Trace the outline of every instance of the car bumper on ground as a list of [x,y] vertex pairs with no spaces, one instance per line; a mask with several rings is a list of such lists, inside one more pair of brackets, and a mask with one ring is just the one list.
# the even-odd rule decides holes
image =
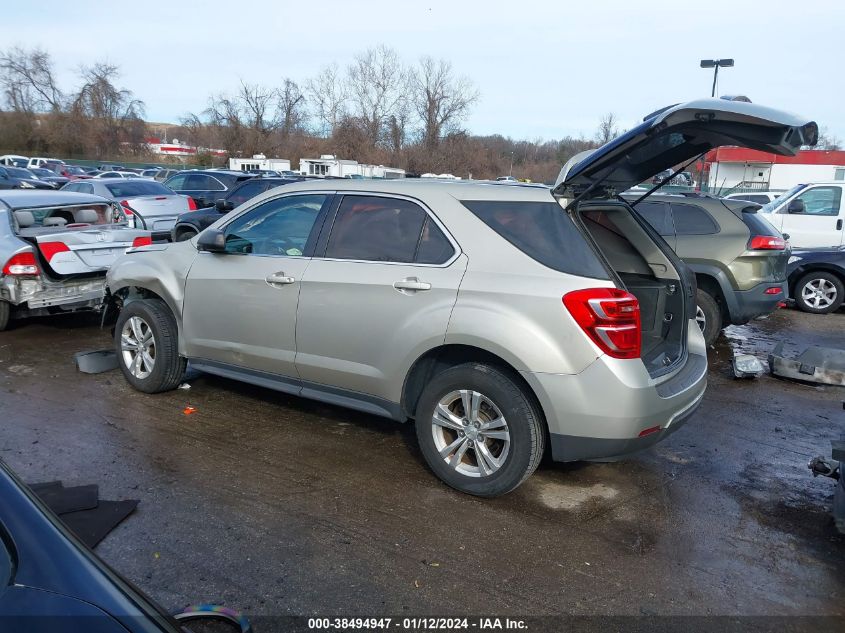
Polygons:
[[655,444],[679,428],[695,411],[702,400],[706,388],[707,358],[700,332],[691,332],[691,342],[684,365],[667,379],[651,379],[642,363],[601,357],[579,374],[571,375],[522,372],[523,376],[535,392],[544,411],[549,429],[552,456],[555,461],[610,460],[637,452]]
[[[735,324],[744,324],[755,318],[769,314],[777,308],[780,302],[786,301],[788,297],[788,286],[787,281],[781,282],[765,282],[745,291],[736,291],[732,293],[736,302],[735,308],[731,310],[731,321]],[[767,290],[772,288],[780,288],[780,292],[773,294],[767,294]]]

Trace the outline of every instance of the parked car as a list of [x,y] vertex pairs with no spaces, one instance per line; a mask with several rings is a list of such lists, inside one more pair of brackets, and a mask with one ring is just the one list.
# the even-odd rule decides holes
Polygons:
[[190,196],[176,194],[166,186],[153,180],[138,177],[128,178],[100,178],[70,183],[63,188],[64,191],[73,191],[98,195],[118,202],[131,225],[151,231],[154,239],[170,239],[171,230],[177,218],[185,212],[198,209]]
[[15,167],[26,168],[29,160],[27,157],[18,155],[2,155],[0,158],[0,165],[10,166]]
[[753,191],[755,192],[733,193],[723,196],[726,199],[735,200],[742,200],[762,205],[767,204],[777,199],[781,195],[779,192],[763,191]]
[[804,250],[794,250],[789,260],[788,275],[789,296],[794,299],[796,307],[804,311],[819,314],[834,312],[841,307],[845,298],[845,245],[835,248]]
[[690,172],[683,171],[672,176],[672,174],[674,173],[672,169],[665,169],[652,178],[652,184],[658,184],[662,183],[671,177],[671,182],[667,183],[667,184],[675,186],[695,187],[695,182]]
[[163,170],[157,168],[152,169],[145,169],[140,172],[140,176],[144,178],[154,179],[158,173]]
[[104,163],[106,164],[101,164],[98,168],[100,171],[105,172],[114,171],[118,171],[124,168],[122,165],[116,164]]
[[25,169],[13,167],[0,166],[0,189],[56,189],[52,184],[38,180],[35,176]]
[[92,551],[0,460],[0,556],[0,619],[4,633],[76,633],[83,631],[102,633],[191,633],[192,627],[197,631],[247,631],[248,622],[230,610],[209,608],[203,613],[184,613],[172,616],[104,562]]
[[518,179],[512,176],[501,176],[496,178],[496,181],[503,182],[519,182]]
[[33,167],[35,168],[29,168],[27,171],[32,174],[34,178],[51,184],[55,188],[60,188],[69,182],[69,178],[59,175],[50,169]]
[[[786,240],[761,214],[755,213],[761,206],[743,200],[725,199],[704,195],[690,195],[654,194],[634,207],[668,243],[695,274],[698,288],[696,320],[708,345],[714,343],[722,328],[731,324],[742,324],[771,312],[787,297],[786,270],[790,252]],[[625,197],[633,202],[640,196]]]
[[26,168],[37,167],[41,167],[48,163],[59,163],[63,162],[55,158],[37,157],[33,157],[28,159],[27,163]]
[[61,164],[53,164],[49,163],[44,166],[59,175],[71,180],[86,179],[90,178],[91,176],[84,168],[75,165]]
[[0,261],[3,265],[0,277],[0,331],[7,327],[11,317],[25,317],[99,308],[103,299],[105,271],[111,263],[129,247],[151,243],[149,232],[128,227],[123,213],[118,205],[101,197],[70,192],[9,190],[0,192],[0,228]]
[[154,179],[158,181],[163,182],[170,178],[172,176],[178,173],[183,170],[171,169],[161,169],[154,175]]
[[228,192],[225,198],[218,199],[213,207],[208,207],[189,212],[179,216],[176,221],[171,233],[171,241],[181,241],[190,239],[221,218],[225,214],[258,195],[272,188],[303,181],[303,177],[297,178],[256,178],[244,181]]
[[133,178],[138,176],[132,172],[114,171],[102,171],[93,176],[93,179],[101,179],[105,178],[109,179],[120,178]]
[[136,250],[117,261],[108,274],[109,305],[119,309],[114,342],[123,376],[137,389],[151,394],[176,388],[189,360],[196,369],[404,421],[414,418],[421,452],[432,470],[449,485],[473,495],[496,496],[514,489],[538,466],[548,438],[552,458],[559,461],[617,458],[652,445],[680,427],[701,403],[706,383],[706,348],[695,318],[695,279],[665,241],[615,193],[726,142],[788,155],[817,141],[817,124],[750,103],[706,99],[666,108],[603,147],[576,156],[565,165],[553,189],[430,181],[308,181],[270,190],[217,221],[194,240]]
[[199,208],[214,206],[216,200],[225,196],[232,188],[241,183],[257,176],[246,172],[231,170],[191,170],[181,172],[167,179],[164,183],[172,190],[192,197]]
[[788,235],[790,243],[797,248],[837,247],[845,243],[845,205],[843,205],[845,182],[841,181],[823,183],[803,184],[797,185],[774,200],[764,205],[761,211],[777,229]]

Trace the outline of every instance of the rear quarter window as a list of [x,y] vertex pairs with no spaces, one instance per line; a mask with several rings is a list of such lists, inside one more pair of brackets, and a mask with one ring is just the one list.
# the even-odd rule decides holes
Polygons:
[[464,206],[502,237],[528,256],[551,269],[570,274],[607,280],[608,273],[571,217],[555,202],[461,201]]
[[685,235],[702,235],[715,234],[719,232],[719,226],[706,210],[699,206],[690,204],[676,203],[672,203],[671,206],[675,229],[676,234],[680,236]]

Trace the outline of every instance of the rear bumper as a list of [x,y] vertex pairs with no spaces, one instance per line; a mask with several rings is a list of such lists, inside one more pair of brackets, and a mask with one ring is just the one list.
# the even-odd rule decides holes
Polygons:
[[[777,308],[779,303],[786,300],[788,296],[788,285],[786,281],[780,283],[774,282],[765,282],[745,291],[734,291],[735,304],[730,311],[730,322],[738,325],[746,323],[755,318],[769,314]],[[773,295],[765,294],[766,290],[773,287],[779,287],[781,292]]]
[[[620,360],[601,357],[578,375],[545,374],[528,372],[521,373],[537,395],[543,408],[550,433],[552,456],[555,461],[598,460],[614,459],[640,451],[658,442],[676,430],[691,417],[701,402],[706,388],[707,359],[700,332],[691,323],[687,359],[685,365],[667,379],[651,379],[641,361]],[[642,431],[655,427],[660,429],[640,438]]]
[[0,293],[0,297],[21,309],[33,311],[57,307],[64,309],[73,309],[99,306],[103,300],[105,289],[105,276],[101,277],[69,282],[45,282],[39,279],[4,279]]

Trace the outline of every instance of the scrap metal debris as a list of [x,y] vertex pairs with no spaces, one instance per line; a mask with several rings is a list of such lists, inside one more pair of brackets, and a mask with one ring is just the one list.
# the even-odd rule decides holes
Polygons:
[[75,353],[74,357],[78,370],[84,373],[95,374],[107,372],[118,368],[118,362],[116,353],[112,350],[98,350]]
[[735,354],[732,359],[732,367],[735,378],[756,378],[762,376],[765,372],[765,368],[762,362],[755,356],[748,354]]
[[783,341],[777,345],[768,358],[769,363],[772,374],[778,376],[795,380],[825,384],[845,386],[845,350],[814,346],[808,348],[796,358],[788,359],[783,356]]

